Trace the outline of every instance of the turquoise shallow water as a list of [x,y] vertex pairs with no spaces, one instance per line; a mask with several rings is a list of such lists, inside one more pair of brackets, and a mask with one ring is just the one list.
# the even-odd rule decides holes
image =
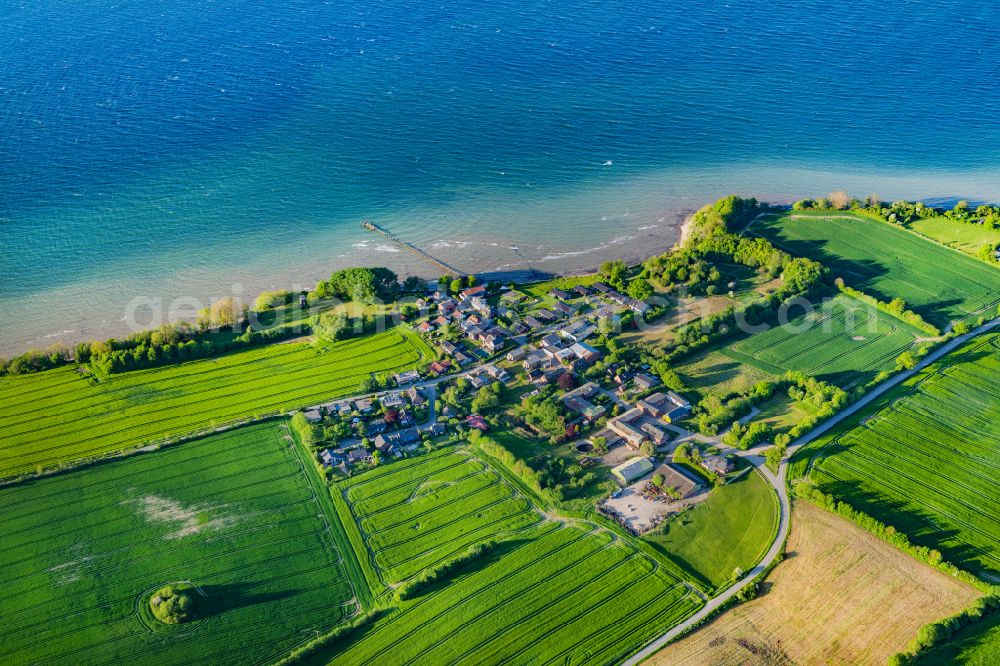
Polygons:
[[163,310],[180,295],[199,298],[313,281],[343,263],[388,263],[403,272],[429,272],[358,228],[360,219],[371,218],[464,270],[582,270],[613,254],[638,257],[671,245],[684,212],[731,190],[776,200],[846,188],[861,196],[1000,199],[1000,38],[991,28],[1000,16],[995,3],[921,2],[674,2],[406,2],[325,3],[300,0],[215,0],[193,8],[181,0],[4,3],[0,25],[0,308],[0,353],[57,340],[120,333],[127,304],[135,296],[162,298]]

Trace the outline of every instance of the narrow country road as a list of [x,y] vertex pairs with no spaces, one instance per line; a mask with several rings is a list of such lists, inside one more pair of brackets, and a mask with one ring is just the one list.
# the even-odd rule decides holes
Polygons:
[[784,545],[790,526],[790,504],[786,488],[787,461],[798,449],[826,432],[846,418],[856,413],[891,389],[908,379],[970,339],[1000,325],[1000,317],[986,323],[970,332],[954,338],[927,355],[912,369],[898,373],[877,386],[859,400],[802,436],[789,446],[786,458],[782,460],[777,476],[764,465],[764,458],[759,450],[744,451],[725,447],[724,452],[736,454],[754,466],[774,488],[778,496],[780,516],[777,534],[764,558],[742,578],[717,596],[708,601],[702,609],[682,623],[675,626],[623,662],[624,666],[634,666],[646,659],[671,641],[706,619],[773,563]]

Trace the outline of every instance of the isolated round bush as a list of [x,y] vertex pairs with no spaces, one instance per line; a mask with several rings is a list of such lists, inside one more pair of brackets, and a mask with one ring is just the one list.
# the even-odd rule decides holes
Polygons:
[[181,584],[169,584],[156,591],[150,598],[150,607],[155,617],[160,621],[166,624],[179,624],[191,621],[196,618],[197,608],[196,599],[193,586]]

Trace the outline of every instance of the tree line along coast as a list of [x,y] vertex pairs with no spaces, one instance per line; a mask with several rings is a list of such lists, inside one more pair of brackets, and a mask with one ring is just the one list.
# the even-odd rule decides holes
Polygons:
[[[31,638],[30,608],[44,607],[51,622],[83,612],[72,598],[48,596],[45,571],[67,572],[63,581],[89,596],[87,572],[125,576],[112,601],[85,608],[94,620],[118,623],[125,650],[142,650],[170,627],[135,632],[119,612],[148,590],[167,590],[152,614],[177,619],[204,652],[226,662],[234,645],[264,661],[364,662],[391,654],[404,660],[476,657],[487,662],[536,660],[532,636],[547,636],[544,659],[620,663],[674,627],[691,628],[715,611],[714,596],[745,603],[781,558],[768,555],[787,526],[786,476],[795,502],[813,502],[966,586],[976,604],[920,630],[911,644],[897,644],[893,659],[903,664],[972,631],[995,607],[998,526],[986,467],[1000,465],[995,447],[998,400],[986,379],[996,368],[1000,271],[995,264],[1000,208],[959,203],[950,209],[834,194],[782,208],[731,195],[701,209],[688,221],[682,246],[633,266],[608,260],[597,273],[524,284],[481,283],[473,276],[445,276],[431,284],[378,267],[338,270],[308,293],[264,292],[245,310],[233,300],[216,301],[198,320],[70,349],[28,353],[4,363],[0,429],[5,457],[0,503],[14,511],[10,547],[29,556],[3,566],[25,583],[13,591],[13,623],[0,644],[15,660],[60,659],[104,650],[94,630],[68,620],[68,632],[44,644]],[[27,542],[34,513],[13,508],[66,490],[78,475],[122,496],[93,528],[94,552],[71,558]],[[324,571],[289,560],[263,594],[235,588],[235,577],[266,576],[267,548],[281,543],[285,533],[316,534],[339,566]],[[167,457],[203,481],[251,473],[253,492],[222,505],[178,477],[154,471]],[[260,551],[239,571],[210,565],[216,548],[257,548],[248,539],[249,519],[298,506],[310,498],[300,517],[256,528]],[[193,564],[179,575],[141,565],[148,538],[183,546]],[[289,618],[268,634],[227,643],[232,621],[251,622],[263,608]],[[941,457],[924,435],[935,427],[965,459]],[[146,525],[146,540],[114,536],[110,528],[124,520]],[[970,246],[967,227],[992,246],[993,254]],[[180,579],[207,596],[173,596]],[[879,444],[882,427],[899,441],[893,454]],[[47,528],[55,540],[72,537],[58,522]],[[951,527],[946,535],[927,528],[943,520]],[[332,605],[341,610],[324,620],[318,611]],[[956,395],[975,410],[948,406]],[[113,478],[135,479],[116,490]],[[167,662],[182,657],[166,645]]]

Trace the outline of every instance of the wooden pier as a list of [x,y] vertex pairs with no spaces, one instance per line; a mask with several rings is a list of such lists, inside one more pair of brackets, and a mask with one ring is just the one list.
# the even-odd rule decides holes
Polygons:
[[421,249],[399,238],[390,232],[379,226],[367,220],[361,223],[362,228],[380,234],[397,246],[414,254],[426,262],[443,272],[457,276],[464,276],[465,272],[459,271],[437,259]]

